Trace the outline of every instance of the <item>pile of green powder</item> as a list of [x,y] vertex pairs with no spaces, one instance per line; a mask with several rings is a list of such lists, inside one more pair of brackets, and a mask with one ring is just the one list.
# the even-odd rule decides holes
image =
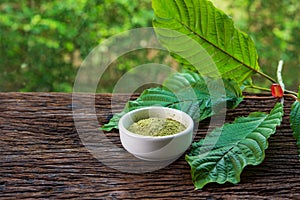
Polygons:
[[138,121],[138,122],[133,123],[128,129],[130,131],[137,134],[147,136],[161,136],[172,135],[182,131],[186,129],[184,125],[177,121],[169,118],[157,118],[153,117],[151,118],[143,119]]

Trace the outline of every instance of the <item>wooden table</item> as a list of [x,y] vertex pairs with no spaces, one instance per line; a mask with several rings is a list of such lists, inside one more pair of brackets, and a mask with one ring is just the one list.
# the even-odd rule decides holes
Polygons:
[[[58,93],[0,93],[0,199],[43,198],[50,199],[67,198],[90,199],[125,199],[129,198],[148,199],[300,199],[300,164],[296,144],[289,126],[289,117],[285,116],[282,124],[277,130],[276,134],[269,139],[269,147],[266,152],[266,159],[260,166],[247,166],[241,176],[241,182],[236,185],[228,183],[220,185],[214,183],[206,185],[202,190],[194,190],[190,175],[190,169],[183,156],[167,167],[147,173],[133,173],[121,172],[102,163],[89,152],[83,144],[74,125],[72,110],[72,94]],[[226,121],[232,121],[236,116],[245,115],[253,111],[270,111],[276,100],[245,99],[237,109],[227,111]],[[96,102],[95,106],[98,120],[100,125],[106,123],[111,116],[111,94],[99,94],[95,96]],[[113,104],[118,106],[116,110],[121,110],[128,95],[115,95],[117,100]],[[196,140],[203,136],[208,127],[209,119],[201,122]],[[107,133],[115,145],[121,147],[117,130]],[[285,112],[289,112],[292,100],[287,98]],[[85,94],[86,100],[94,95]],[[92,127],[96,132],[98,127]],[[82,115],[88,116],[88,112]]]

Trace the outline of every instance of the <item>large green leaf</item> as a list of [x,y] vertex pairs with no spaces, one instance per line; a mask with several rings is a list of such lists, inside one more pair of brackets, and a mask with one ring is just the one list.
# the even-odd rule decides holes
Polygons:
[[216,79],[204,78],[193,72],[187,72],[185,73],[176,73],[171,76],[165,80],[163,85],[165,90],[171,91],[177,98],[178,102],[175,103],[174,107],[183,111],[189,114],[194,120],[199,121],[211,116],[222,109],[222,107],[233,108],[237,106],[242,100],[242,93],[240,89],[237,84],[233,81],[225,79]]
[[195,121],[199,121],[211,116],[224,108],[235,108],[242,100],[242,94],[240,89],[234,81],[218,79],[205,79],[193,72],[186,72],[182,73],[175,73],[165,80],[163,87],[151,88],[144,91],[136,100],[128,102],[122,112],[113,116],[109,123],[102,126],[102,130],[109,131],[114,128],[118,128],[118,120],[127,112],[136,109],[148,106],[160,106],[173,108],[181,110],[190,115]]
[[[290,114],[290,124],[293,131],[293,135],[297,142],[297,146],[299,147],[299,159],[300,157],[300,103],[299,101],[295,101],[292,106]],[[299,90],[298,99],[300,96],[300,88],[299,86]]]
[[150,88],[144,91],[143,92],[136,100],[127,102],[126,106],[125,107],[121,113],[116,114],[110,119],[109,123],[106,124],[101,127],[102,130],[109,131],[113,129],[118,129],[118,123],[121,117],[129,111],[144,107],[151,106],[160,106],[174,108],[178,108],[178,100],[176,96],[171,92],[163,89],[159,87],[155,88]]
[[227,181],[235,184],[240,181],[240,175],[244,167],[248,165],[257,165],[261,163],[265,156],[265,150],[268,146],[267,140],[276,130],[276,126],[280,125],[283,114],[283,104],[277,103],[272,111],[268,114],[258,112],[252,113],[247,117],[238,118],[231,124],[226,124],[221,128],[214,129],[210,135],[215,138],[216,142],[215,145],[210,148],[209,144],[205,144],[204,140],[192,144],[191,152],[185,157],[191,168],[192,179],[197,190],[200,189],[208,183],[215,182],[222,184]]
[[200,72],[202,76],[220,77],[233,79],[240,85],[252,75],[260,70],[258,63],[258,56],[253,42],[249,36],[235,28],[232,19],[225,14],[220,10],[214,7],[210,1],[204,0],[152,0],[152,5],[155,13],[155,17],[153,23],[155,30],[160,41],[172,54],[176,60],[188,68],[196,69]]

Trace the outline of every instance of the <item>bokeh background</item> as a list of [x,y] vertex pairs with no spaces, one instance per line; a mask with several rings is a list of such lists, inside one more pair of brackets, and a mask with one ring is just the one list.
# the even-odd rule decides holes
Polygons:
[[[0,0],[0,92],[18,91],[23,92],[71,92],[78,68],[90,51],[104,40],[115,34],[135,28],[152,26],[153,13],[150,0],[54,0],[50,1],[30,0]],[[221,9],[233,18],[237,27],[251,36],[255,42],[259,56],[259,61],[262,71],[276,78],[277,63],[281,58],[285,61],[283,75],[286,86],[292,90],[296,90],[300,84],[300,2],[296,0],[245,0],[241,1],[231,0],[213,0],[214,5]],[[154,50],[139,50],[117,59],[106,71],[101,80],[97,92],[112,92],[115,83],[122,75],[134,67],[143,64],[151,62],[167,64],[178,70],[180,67],[167,53]],[[260,86],[269,87],[269,83],[256,76],[255,81]]]

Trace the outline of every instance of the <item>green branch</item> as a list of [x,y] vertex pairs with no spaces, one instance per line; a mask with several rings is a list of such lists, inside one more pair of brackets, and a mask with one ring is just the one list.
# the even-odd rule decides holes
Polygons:
[[267,79],[273,83],[276,83],[276,80],[264,73],[260,71],[254,71],[263,77]]
[[258,90],[271,92],[271,89],[257,86],[253,85],[252,85],[250,86],[249,87],[249,88],[256,89]]

